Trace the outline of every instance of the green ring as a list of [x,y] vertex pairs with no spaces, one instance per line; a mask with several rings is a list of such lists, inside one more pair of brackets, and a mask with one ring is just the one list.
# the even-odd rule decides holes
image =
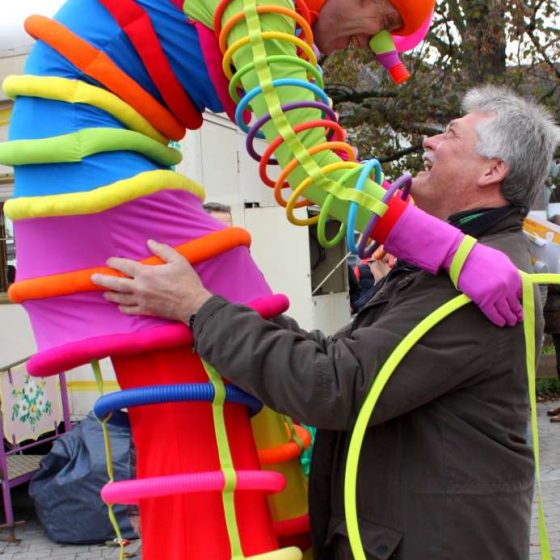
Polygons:
[[[287,55],[274,55],[266,57],[267,63],[276,62],[283,62],[292,63],[303,67],[311,73],[315,79],[318,86],[322,89],[324,89],[324,83],[321,74],[317,68],[307,61],[295,56]],[[256,62],[252,62],[239,69],[232,77],[229,86],[229,92],[231,97],[235,103],[239,103],[240,99],[236,91],[237,84],[246,73],[255,68]]]

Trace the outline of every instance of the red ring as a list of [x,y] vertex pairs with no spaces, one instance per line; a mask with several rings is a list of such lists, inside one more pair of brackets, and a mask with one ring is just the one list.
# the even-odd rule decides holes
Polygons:
[[275,535],[279,537],[286,536],[290,536],[309,532],[310,528],[309,519],[309,514],[305,514],[299,517],[285,519],[274,522],[273,525]]

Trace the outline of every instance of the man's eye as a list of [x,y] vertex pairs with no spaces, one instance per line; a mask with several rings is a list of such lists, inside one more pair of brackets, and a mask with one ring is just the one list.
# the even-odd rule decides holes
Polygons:
[[397,29],[402,26],[402,22],[400,16],[397,14],[392,13],[384,15],[384,22],[383,24],[385,29],[389,31],[393,31]]

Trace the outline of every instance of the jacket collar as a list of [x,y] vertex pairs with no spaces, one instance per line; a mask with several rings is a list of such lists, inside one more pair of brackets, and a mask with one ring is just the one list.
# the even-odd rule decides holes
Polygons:
[[520,228],[522,227],[523,216],[519,209],[513,206],[509,205],[497,208],[485,208],[473,209],[457,213],[449,217],[447,221],[459,229],[466,234],[478,238],[498,230],[507,229],[515,225]]
[[[509,205],[504,207],[494,208],[485,208],[473,209],[457,213],[449,217],[447,221],[459,229],[464,233],[478,239],[487,235],[508,230],[520,230],[522,227],[524,216],[520,210],[513,206]],[[419,268],[403,261],[397,260],[395,267],[385,278],[391,276],[393,271],[408,273],[420,270]]]

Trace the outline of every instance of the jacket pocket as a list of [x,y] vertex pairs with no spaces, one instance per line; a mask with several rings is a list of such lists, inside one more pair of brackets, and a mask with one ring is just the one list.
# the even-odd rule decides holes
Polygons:
[[[360,534],[365,552],[368,560],[389,560],[392,558],[396,558],[395,554],[402,539],[402,533],[389,527],[363,520],[359,520]],[[330,523],[324,547],[332,553],[332,558],[339,560],[354,560],[350,545],[345,520],[338,518],[333,518]],[[322,560],[320,555],[317,560]]]

